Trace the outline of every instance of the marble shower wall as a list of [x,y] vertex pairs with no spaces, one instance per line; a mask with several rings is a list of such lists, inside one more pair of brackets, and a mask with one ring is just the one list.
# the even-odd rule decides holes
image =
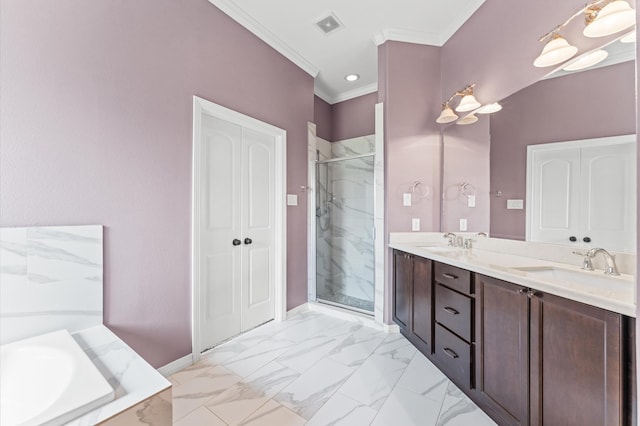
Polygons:
[[8,343],[59,329],[66,329],[72,332],[103,324],[103,230],[101,225],[85,226],[0,228],[0,344]]
[[[374,200],[374,156],[319,165],[318,169],[319,179],[320,202],[318,213],[316,278],[318,298],[346,303],[353,302],[356,307],[373,310],[374,292],[374,249],[373,240],[374,216],[373,212]],[[331,159],[375,152],[375,140],[374,135],[330,143]],[[326,151],[323,141],[319,141],[318,148],[321,152],[321,158]]]

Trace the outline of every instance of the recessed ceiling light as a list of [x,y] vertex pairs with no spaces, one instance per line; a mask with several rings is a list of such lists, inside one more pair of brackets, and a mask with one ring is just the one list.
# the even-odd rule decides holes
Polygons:
[[350,81],[348,82],[353,82],[359,79],[361,77],[357,74],[350,74],[345,76],[345,80]]

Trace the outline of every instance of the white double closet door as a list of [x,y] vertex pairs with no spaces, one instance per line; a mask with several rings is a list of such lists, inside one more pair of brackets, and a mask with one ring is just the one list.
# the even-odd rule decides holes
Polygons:
[[275,193],[275,138],[224,120],[203,115],[202,122],[201,178],[200,251],[200,277],[202,285],[200,304],[201,320],[201,347],[204,351],[227,339],[274,318],[275,300],[274,293]]

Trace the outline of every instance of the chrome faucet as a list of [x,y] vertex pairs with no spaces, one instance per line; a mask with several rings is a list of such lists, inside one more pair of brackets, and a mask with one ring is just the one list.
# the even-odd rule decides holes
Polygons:
[[602,248],[592,248],[585,253],[573,252],[576,254],[583,255],[585,256],[583,260],[582,269],[592,271],[594,270],[592,263],[592,259],[596,256],[601,253],[605,258],[606,266],[604,271],[605,275],[617,276],[620,275],[615,262],[615,256],[610,254],[608,251]]
[[449,246],[453,246],[455,247],[456,238],[457,238],[456,234],[455,234],[451,232],[446,232],[448,233],[443,234],[443,238],[448,238],[448,244]]

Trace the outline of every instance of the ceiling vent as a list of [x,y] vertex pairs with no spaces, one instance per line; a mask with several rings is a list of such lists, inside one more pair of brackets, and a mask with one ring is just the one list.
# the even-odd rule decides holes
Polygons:
[[342,27],[342,25],[335,15],[331,12],[329,15],[315,22],[315,24],[323,33],[328,34],[335,31]]

